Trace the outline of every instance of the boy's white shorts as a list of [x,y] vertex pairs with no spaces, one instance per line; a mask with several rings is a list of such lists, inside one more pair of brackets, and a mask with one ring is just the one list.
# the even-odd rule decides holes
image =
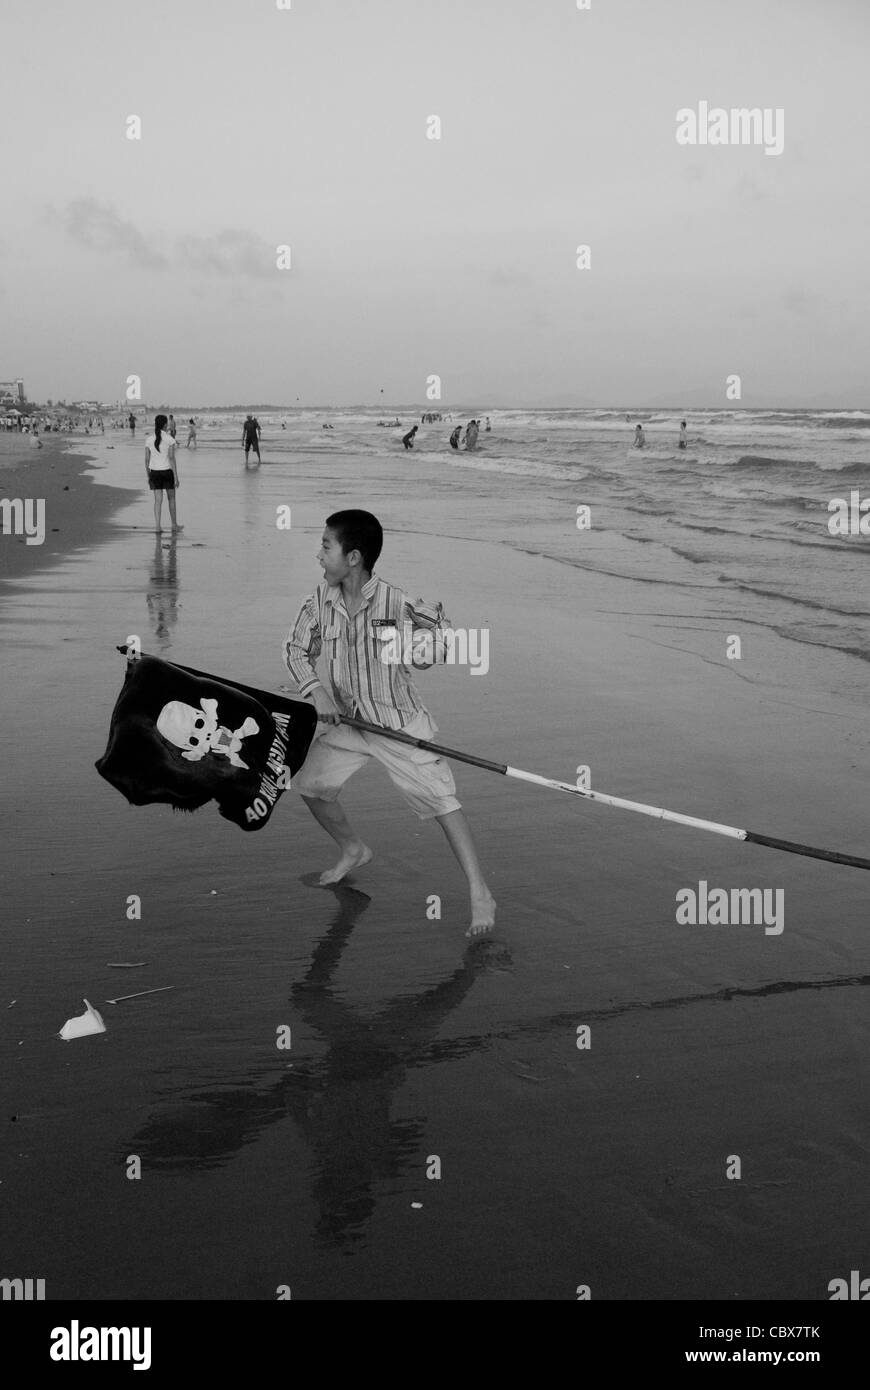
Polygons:
[[[292,778],[291,787],[300,794],[330,802],[335,801],[347,780],[372,757],[384,765],[391,780],[418,817],[426,820],[461,808],[450,766],[437,754],[346,726],[326,724],[319,726],[324,730],[313,742],[301,771]],[[411,736],[431,741],[439,729],[427,711],[421,711],[401,730]]]

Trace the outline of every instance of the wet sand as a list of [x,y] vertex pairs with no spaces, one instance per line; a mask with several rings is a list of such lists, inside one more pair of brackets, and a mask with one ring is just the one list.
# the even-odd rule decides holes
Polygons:
[[[862,1265],[869,1230],[862,1192],[870,1134],[865,1089],[868,875],[656,822],[454,765],[457,782],[501,914],[492,938],[468,945],[464,883],[437,827],[418,823],[377,768],[357,775],[344,799],[377,858],[343,888],[316,887],[333,847],[290,791],[263,832],[244,836],[209,806],[191,817],[129,805],[95,773],[124,669],[114,645],[138,633],[145,651],[266,687],[282,684],[281,641],[298,604],[319,579],[314,559],[325,514],[341,506],[367,506],[389,531],[378,573],[445,604],[455,626],[490,628],[490,672],[438,667],[417,680],[444,743],[569,781],[585,762],[598,789],[794,839],[866,854],[866,708],[851,692],[851,663],[754,631],[743,666],[724,660],[725,633],[664,589],[587,573],[571,563],[573,547],[607,542],[576,532],[571,490],[399,458],[389,463],[343,454],[271,464],[245,472],[240,453],[180,450],[182,537],[154,537],[137,440],[86,441],[100,483],[81,485],[97,517],[128,495],[95,546],[16,580],[0,597],[8,733],[0,795],[8,860],[0,1025],[5,1140],[0,1186],[6,1266],[47,1282],[47,1298],[272,1299],[287,1284],[294,1299],[573,1299],[583,1283],[596,1299],[826,1299],[828,1281]],[[785,889],[785,928],[676,925],[675,893],[697,884]],[[63,1044],[55,1034],[86,997],[105,1015],[107,1034]],[[106,998],[168,984],[172,991],[111,1006]],[[293,506],[292,530],[276,529],[276,506]],[[442,896],[442,920],[427,920],[428,895]],[[142,920],[127,920],[127,897],[141,897]],[[292,1028],[290,1052],[275,1047],[281,1026]],[[579,1025],[591,1026],[591,1048],[576,1048]],[[739,1182],[725,1178],[731,1155],[743,1164]],[[131,1154],[141,1158],[141,1179],[126,1177]]]
[[34,572],[84,546],[92,548],[106,536],[105,523],[123,498],[123,492],[108,487],[96,488],[87,469],[87,440],[43,435],[43,447],[39,450],[28,435],[0,434],[0,495],[6,498],[41,499],[45,505],[45,535],[41,545],[29,544],[25,535],[0,538],[0,579],[5,580]]

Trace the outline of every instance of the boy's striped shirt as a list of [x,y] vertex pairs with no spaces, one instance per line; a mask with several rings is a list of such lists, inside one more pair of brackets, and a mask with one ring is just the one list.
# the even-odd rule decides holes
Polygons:
[[[301,606],[283,648],[284,661],[300,696],[307,696],[321,683],[314,666],[322,652],[327,665],[330,693],[341,711],[396,730],[401,729],[425,708],[414,687],[406,665],[381,661],[385,633],[395,629],[399,643],[403,642],[407,623],[413,630],[424,629],[433,633],[435,651],[449,641],[450,623],[440,603],[430,604],[421,599],[411,600],[404,591],[373,575],[362,588],[363,605],[351,619],[348,614],[340,587],[322,583]],[[419,661],[418,666],[436,664]]]

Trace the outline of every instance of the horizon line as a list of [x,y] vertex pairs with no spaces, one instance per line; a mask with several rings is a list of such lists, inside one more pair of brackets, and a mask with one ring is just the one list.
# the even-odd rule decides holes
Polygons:
[[[349,402],[338,404],[287,404],[267,402],[242,405],[237,403],[223,404],[179,404],[155,406],[138,402],[126,402],[120,406],[106,402],[101,407],[108,410],[135,411],[185,410],[216,411],[224,410],[273,411],[382,410],[388,414],[400,411],[439,414],[445,411],[467,413],[468,409],[479,410],[484,414],[497,410],[506,411],[538,410],[563,411],[598,410],[629,413],[641,411],[672,411],[676,414],[688,414],[699,411],[714,411],[722,413],[763,410],[796,413],[814,413],[820,410],[870,412],[870,404],[797,406],[769,404],[732,404],[726,407],[707,403],[685,406],[666,404],[564,404],[520,403],[469,407],[464,401],[447,407],[443,402],[439,411],[411,402],[392,403],[388,406],[380,403]],[[27,400],[18,404],[49,409],[86,408],[76,402],[54,400],[50,407],[47,401]],[[91,409],[102,408],[92,399]]]

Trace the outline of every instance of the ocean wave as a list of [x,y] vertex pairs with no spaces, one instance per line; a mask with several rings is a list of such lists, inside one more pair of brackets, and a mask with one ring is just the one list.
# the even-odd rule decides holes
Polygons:
[[743,454],[736,460],[723,460],[723,467],[733,470],[756,471],[766,470],[799,469],[821,471],[816,460],[799,459],[787,457],[777,458],[763,455]]
[[734,528],[728,528],[710,524],[696,523],[685,521],[680,521],[679,525],[687,529],[713,535],[723,535],[732,536],[745,539],[749,536],[747,532],[738,530]]
[[514,456],[489,460],[478,454],[464,452],[453,457],[445,457],[444,461],[453,467],[468,467],[480,471],[504,473],[528,477],[545,477],[561,481],[578,481],[588,476],[588,470],[578,464],[572,467],[565,467],[534,459],[525,459]]
[[690,563],[697,565],[706,565],[714,558],[709,555],[700,555],[695,552],[672,546],[670,548],[673,554]]
[[850,461],[843,463],[822,463],[814,459],[803,459],[786,456],[775,458],[768,455],[743,454],[737,460],[721,460],[720,465],[726,472],[757,472],[762,478],[766,475],[787,473],[792,476],[796,473],[804,473],[803,484],[808,481],[807,474],[814,474],[819,481],[827,478],[833,486],[839,480],[867,478],[870,483],[870,462]]
[[[844,609],[827,600],[821,601],[804,596],[799,597],[776,590],[770,590],[730,578],[731,585],[742,592],[822,613],[827,613],[846,618],[870,618],[870,612],[859,609]],[[729,576],[720,576],[724,580],[729,581]]]
[[825,474],[845,478],[859,478],[866,477],[870,482],[870,461],[866,462],[855,462],[827,467],[821,470]]
[[852,657],[865,662],[870,661],[870,650],[860,647],[848,644],[844,641],[826,640],[817,636],[810,636],[798,625],[782,625],[772,624],[770,629],[786,640],[791,640],[805,644],[821,650],[835,651],[845,656]]

